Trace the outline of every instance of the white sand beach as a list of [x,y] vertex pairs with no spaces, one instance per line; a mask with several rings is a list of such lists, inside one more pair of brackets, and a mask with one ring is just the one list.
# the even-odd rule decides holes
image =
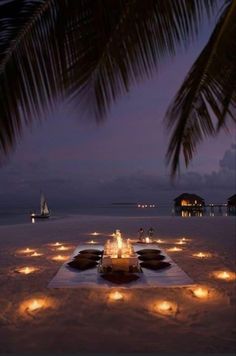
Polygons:
[[[236,250],[235,219],[231,217],[178,218],[174,217],[128,217],[84,216],[80,215],[32,224],[0,226],[0,352],[108,352],[186,352],[227,353],[234,352],[236,345],[236,317],[235,275],[229,280],[215,278],[214,273],[220,271],[235,272]],[[125,238],[136,238],[138,229],[142,226],[146,231],[151,225],[155,230],[155,238],[163,240],[163,249],[174,247],[179,238],[189,239],[185,245],[181,245],[182,251],[168,253],[171,257],[193,280],[197,284],[208,290],[208,297],[201,299],[195,297],[189,288],[156,288],[122,289],[118,286],[112,289],[123,292],[123,301],[114,301],[109,298],[110,289],[83,288],[49,289],[48,285],[64,261],[51,260],[55,255],[70,256],[76,247],[92,239],[102,244],[115,229],[120,229]],[[168,301],[174,303],[176,307],[175,314],[162,314],[155,308],[157,301]],[[31,312],[27,307],[27,300],[46,300],[44,307]],[[25,266],[36,267],[38,270],[30,274],[15,273],[16,269]],[[71,249],[59,252],[51,244],[58,242]],[[42,255],[33,257],[29,253],[21,252],[27,248],[33,249]],[[199,258],[192,255],[200,252],[211,254],[206,258]],[[90,234],[95,231],[100,234],[96,236]]]

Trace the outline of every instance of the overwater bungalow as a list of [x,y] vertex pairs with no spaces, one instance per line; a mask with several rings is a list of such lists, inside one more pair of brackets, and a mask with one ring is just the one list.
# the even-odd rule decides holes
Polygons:
[[234,195],[228,198],[227,205],[227,210],[229,215],[236,215],[236,194],[234,194]]
[[184,193],[174,199],[174,206],[175,212],[179,215],[185,216],[194,215],[200,215],[204,212],[205,208],[205,203],[204,199],[199,196],[195,194],[185,193]]

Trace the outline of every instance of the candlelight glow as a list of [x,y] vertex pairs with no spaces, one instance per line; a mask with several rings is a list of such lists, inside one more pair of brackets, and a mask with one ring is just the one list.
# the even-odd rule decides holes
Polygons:
[[22,274],[26,274],[26,275],[34,272],[38,270],[38,268],[32,267],[31,267],[25,266],[27,267],[23,267],[16,270],[18,272]]
[[165,243],[165,241],[160,239],[156,240],[156,242],[162,244],[160,243]]
[[209,294],[209,290],[207,288],[197,287],[196,289],[192,290],[192,291],[194,295],[195,296],[200,299],[204,299],[208,298]]
[[68,247],[66,247],[62,245],[63,246],[58,247],[57,250],[60,251],[65,251],[71,249]]
[[52,245],[52,246],[56,246],[57,247],[62,245],[62,243],[57,242],[53,244]]
[[186,241],[181,240],[177,242],[176,243],[176,244],[181,245],[185,245],[186,243]]
[[177,306],[174,302],[164,301],[158,301],[154,306],[154,311],[158,313],[163,315],[167,315],[172,316],[170,315],[175,315],[177,311]]
[[57,256],[52,257],[52,260],[57,261],[63,261],[68,259],[68,256],[57,255]]
[[166,251],[172,252],[176,252],[184,250],[182,248],[174,247],[172,248],[170,248]]
[[91,240],[86,243],[90,244],[97,244],[97,242],[93,240]]
[[148,237],[145,238],[145,243],[151,243],[151,239]]
[[35,251],[34,253],[29,256],[34,257],[42,256],[42,254]]
[[30,314],[28,315],[39,313],[37,312],[42,311],[47,308],[54,307],[56,304],[54,300],[50,298],[42,297],[40,298],[33,298],[26,300],[25,301],[21,303],[19,310],[20,314],[25,315]]
[[109,298],[112,300],[116,301],[120,301],[124,299],[124,298],[123,294],[118,291],[114,291],[116,292],[112,292],[109,294]]
[[200,252],[198,253],[193,254],[194,257],[201,258],[206,258],[211,257],[211,254],[207,253]]
[[234,272],[224,271],[216,271],[218,272],[214,272],[213,274],[215,278],[220,279],[227,281],[232,281],[236,279],[235,276],[236,274]]
[[35,250],[27,247],[26,249],[20,251],[20,252],[25,253],[33,253]]
[[94,232],[90,234],[93,236],[98,236],[100,234],[98,232]]
[[33,216],[31,220],[32,224],[36,223],[35,222],[35,218]]

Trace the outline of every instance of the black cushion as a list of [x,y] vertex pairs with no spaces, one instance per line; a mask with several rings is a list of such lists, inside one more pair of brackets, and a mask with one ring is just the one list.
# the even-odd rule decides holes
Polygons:
[[103,274],[102,277],[103,278],[106,280],[115,284],[123,284],[132,282],[137,280],[139,277],[138,275],[131,273],[123,273],[121,272],[115,273],[116,272],[112,273]]
[[76,269],[81,270],[85,270],[96,267],[98,262],[87,259],[83,259],[77,260],[79,259],[75,259],[67,264],[69,265],[69,266]]
[[154,270],[158,270],[166,268],[172,265],[168,262],[159,261],[153,260],[151,260],[149,261],[142,262],[140,263],[141,267],[150,269]]
[[159,254],[161,251],[157,249],[143,249],[136,252],[136,253],[140,255],[147,254],[151,254],[149,253],[155,254]]
[[160,254],[155,254],[151,253],[153,254],[149,253],[151,254],[143,254],[138,257],[140,259],[138,260],[144,261],[148,261],[152,260],[161,261],[165,259],[165,256],[164,256]]
[[84,249],[86,250],[81,250],[80,252],[81,254],[88,253],[98,255],[102,255],[103,251],[101,251],[97,249]]
[[85,259],[89,259],[95,261],[97,261],[101,259],[101,257],[99,255],[87,253],[82,253],[84,254],[79,254],[74,257],[75,260]]

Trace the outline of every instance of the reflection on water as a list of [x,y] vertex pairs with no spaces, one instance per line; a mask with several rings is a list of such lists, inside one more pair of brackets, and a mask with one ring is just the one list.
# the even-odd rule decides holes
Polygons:
[[199,217],[208,216],[213,217],[226,216],[224,217],[231,216],[236,216],[236,211],[228,210],[227,207],[223,208],[222,207],[220,208],[216,207],[218,208],[205,208],[201,210],[188,209],[182,208],[184,209],[177,209],[179,210],[173,209],[172,211],[173,215],[178,216],[180,216],[184,218],[189,217]]

